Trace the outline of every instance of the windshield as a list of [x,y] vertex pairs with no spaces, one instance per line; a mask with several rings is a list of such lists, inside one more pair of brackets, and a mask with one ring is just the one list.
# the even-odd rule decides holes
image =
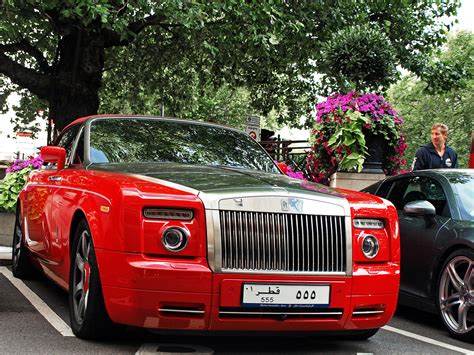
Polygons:
[[129,119],[101,119],[91,122],[90,145],[90,162],[95,163],[126,163],[149,162],[165,162],[232,167],[278,173],[274,163],[260,145],[245,134],[240,132],[219,127],[191,122],[181,122],[159,119],[142,119],[133,118]]
[[473,196],[474,188],[474,174],[470,173],[458,173],[446,176],[450,182],[456,195],[459,202],[459,207],[462,220],[474,220],[474,200]]

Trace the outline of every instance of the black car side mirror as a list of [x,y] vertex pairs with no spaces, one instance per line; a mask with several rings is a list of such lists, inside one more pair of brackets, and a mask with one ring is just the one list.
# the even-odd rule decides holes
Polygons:
[[435,215],[436,214],[436,210],[434,206],[429,202],[425,200],[416,200],[418,201],[413,201],[408,203],[403,207],[403,211],[405,215],[412,216],[422,216],[431,217]]

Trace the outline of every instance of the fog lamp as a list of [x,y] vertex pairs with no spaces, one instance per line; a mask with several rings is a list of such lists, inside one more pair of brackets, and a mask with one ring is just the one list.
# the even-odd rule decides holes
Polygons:
[[189,237],[189,233],[186,229],[179,227],[169,227],[163,232],[162,237],[162,242],[165,248],[170,251],[177,252],[182,250],[186,247]]
[[371,235],[366,235],[363,237],[362,246],[362,250],[364,254],[367,258],[372,259],[377,256],[378,253],[380,248],[379,242],[377,238],[375,236]]

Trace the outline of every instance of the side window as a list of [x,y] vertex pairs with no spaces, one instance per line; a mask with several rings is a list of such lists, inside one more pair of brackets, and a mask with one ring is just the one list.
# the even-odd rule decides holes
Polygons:
[[448,217],[451,217],[447,200],[446,195],[442,187],[436,180],[429,178],[422,178],[420,185],[421,191],[429,202],[435,207],[436,211],[436,215]]
[[421,186],[424,179],[425,178],[417,177],[412,177],[414,178],[410,178],[405,190],[405,192],[401,195],[403,196],[401,202],[401,210],[409,202],[426,200],[426,196],[422,191],[422,190]]
[[386,198],[393,203],[397,210],[402,210],[404,205],[403,197],[405,196],[409,184],[409,180],[408,178],[406,179],[401,179],[394,182]]
[[390,190],[393,184],[393,182],[391,181],[389,182],[383,183],[380,187],[377,192],[377,196],[384,198],[386,198],[387,194]]
[[68,130],[61,136],[60,137],[58,143],[55,145],[62,147],[64,147],[66,151],[66,162],[69,162],[70,160],[73,148],[73,144],[80,128],[80,126],[79,125],[75,125]]
[[388,199],[393,203],[398,210],[402,210],[405,204],[418,200],[425,200],[433,204],[436,210],[436,215],[450,217],[450,214],[446,196],[440,184],[436,181],[427,177],[414,177],[408,179],[400,180],[394,183],[392,188],[389,193]]

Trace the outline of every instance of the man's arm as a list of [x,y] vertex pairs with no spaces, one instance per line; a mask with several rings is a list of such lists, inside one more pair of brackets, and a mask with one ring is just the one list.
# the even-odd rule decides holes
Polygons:
[[415,156],[413,163],[412,170],[414,171],[419,170],[423,170],[427,168],[426,165],[425,159],[424,158],[423,149],[421,148],[417,150]]
[[457,154],[453,149],[453,161],[452,168],[459,168],[458,158]]

